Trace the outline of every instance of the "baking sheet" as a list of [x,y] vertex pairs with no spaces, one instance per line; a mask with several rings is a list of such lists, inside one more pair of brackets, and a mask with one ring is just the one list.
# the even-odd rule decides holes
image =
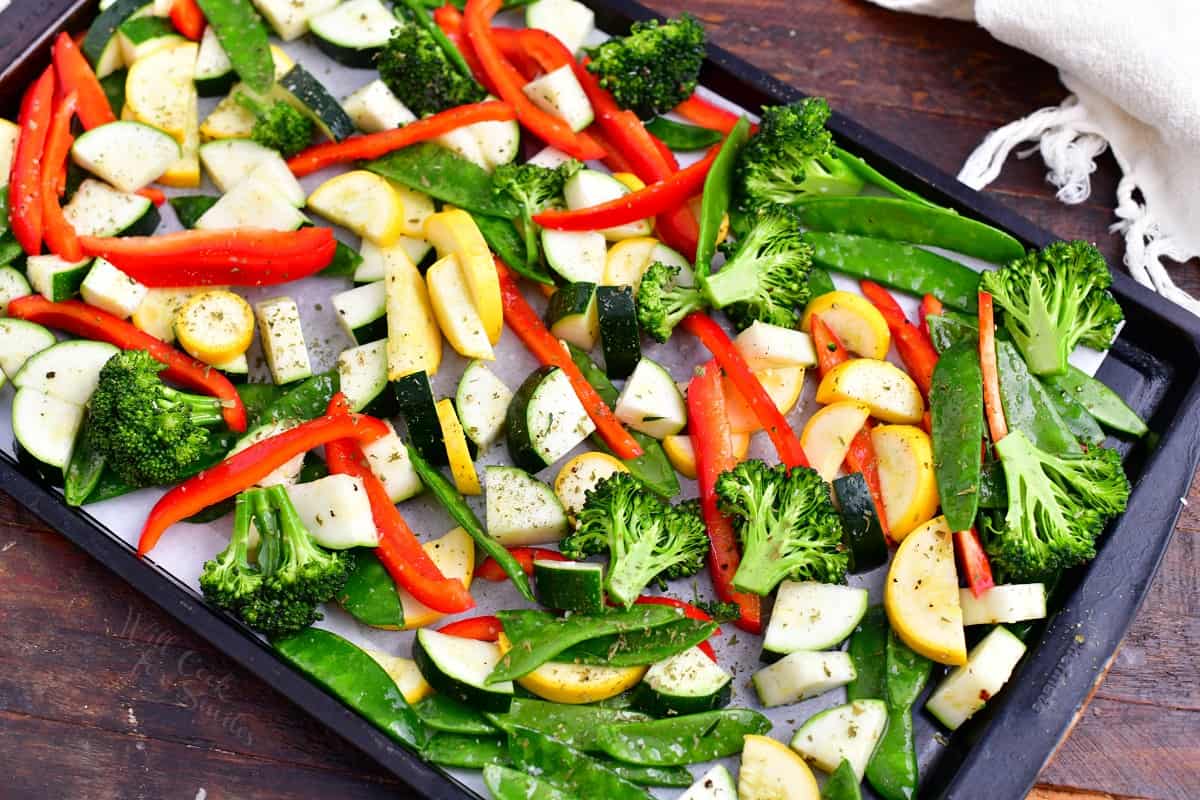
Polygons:
[[[314,278],[279,286],[241,291],[250,302],[285,294],[297,301],[315,373],[332,367],[339,352],[353,344],[338,325],[330,300],[331,295],[352,285],[348,279]],[[198,577],[204,562],[222,550],[227,543],[232,517],[201,525],[178,524],[165,535],[148,559],[170,573],[199,596]],[[735,675],[732,705],[759,708],[748,678],[759,668],[760,639],[727,625],[715,643],[720,663]],[[134,545],[147,514],[164,490],[149,489],[83,508],[82,512],[126,542]],[[276,44],[314,73],[338,99],[377,77],[376,71],[347,68],[332,61],[306,40]],[[365,647],[409,657],[413,633],[377,630],[360,624],[336,607],[329,607],[319,625]],[[643,354],[667,367],[678,381],[687,380],[694,366],[708,359],[708,353],[693,338],[681,333],[665,346],[645,340]],[[845,702],[843,689],[804,702],[765,711],[774,724],[771,734],[785,743],[799,724],[822,709]],[[538,364],[507,328],[496,348],[495,373],[514,390]],[[421,540],[435,539],[455,526],[446,513],[430,498],[421,495],[399,506]],[[477,581],[471,587],[478,606],[463,617],[528,605],[510,584]],[[452,396],[465,361],[445,343],[443,365],[431,383],[437,396]],[[667,593],[683,599],[713,599],[706,571],[692,578],[675,581]],[[816,407],[812,399],[817,381],[811,377],[788,420],[798,432]],[[12,389],[0,389],[0,441],[12,455],[11,407]],[[849,585],[867,587],[873,603],[880,600],[886,567],[849,577]],[[1077,366],[1094,375],[1105,355],[1081,348],[1071,359]],[[749,456],[777,460],[769,439],[760,432],[752,438]],[[477,459],[477,468],[508,462],[504,446],[498,443]],[[257,341],[249,353],[253,380],[269,380]],[[478,793],[486,794],[477,771],[449,770],[454,776]],[[328,170],[300,179],[308,192],[339,170]],[[562,462],[590,448],[585,444],[537,476],[552,482]],[[910,317],[915,315],[918,299],[897,293],[897,299]],[[167,190],[167,194],[218,193],[208,180],[199,189]],[[159,232],[179,229],[172,213],[165,210]],[[537,310],[544,310],[545,299],[534,289],[525,293]],[[680,478],[682,498],[695,496],[695,482]],[[745,111],[734,103],[705,91],[704,95],[735,111]],[[978,270],[987,267],[983,262],[942,252]],[[854,290],[857,281],[834,275],[838,288]],[[520,26],[517,15],[501,15],[498,25]],[[219,98],[201,99],[201,116],[213,108]],[[484,514],[482,497],[469,499],[482,521]],[[656,788],[655,795],[674,798],[680,791]],[[338,236],[354,247],[356,238],[339,229]],[[692,765],[697,778],[710,764]],[[683,164],[696,160],[699,154],[682,154]],[[736,771],[736,759],[727,759],[729,766]],[[889,358],[898,362],[894,349]]]

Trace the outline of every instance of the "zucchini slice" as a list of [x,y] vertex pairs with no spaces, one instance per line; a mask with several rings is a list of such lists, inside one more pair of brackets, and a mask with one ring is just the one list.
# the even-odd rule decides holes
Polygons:
[[489,535],[506,546],[526,546],[556,542],[566,534],[568,525],[565,511],[551,487],[516,467],[490,466],[485,468],[486,496],[486,521]]
[[123,192],[135,192],[157,179],[181,157],[181,149],[175,139],[158,129],[139,122],[118,120],[97,127],[80,135],[74,142],[71,152],[75,163]]
[[362,259],[353,274],[353,282],[364,283],[384,280],[388,260],[394,257],[403,256],[415,267],[423,262],[432,249],[432,245],[423,239],[406,236],[401,236],[396,243],[386,248],[381,248],[366,240],[361,241],[359,252]]
[[7,313],[7,308],[10,301],[14,299],[32,294],[33,290],[25,276],[13,266],[6,266],[0,267],[0,317],[4,317]]
[[206,230],[228,230],[244,228],[255,228],[282,231],[297,230],[309,221],[297,208],[287,201],[274,182],[267,179],[261,179],[255,174],[239,182],[196,221],[195,228]]
[[288,297],[277,297],[255,303],[255,309],[264,356],[276,384],[285,384],[310,377],[313,372],[301,325],[299,311],[295,301]]
[[800,754],[807,761],[829,774],[837,769],[843,759],[849,761],[859,782],[887,724],[887,704],[881,699],[863,699],[822,711],[805,722],[795,733],[790,743],[791,748]]
[[201,163],[213,182],[222,193],[227,193],[240,183],[251,178],[274,186],[289,204],[297,208],[304,207],[307,195],[278,152],[248,139],[220,139],[202,144],[198,152]]
[[1025,644],[1003,626],[997,626],[970,650],[966,664],[954,668],[930,696],[925,708],[950,730],[955,730],[985,705],[987,701],[1003,688],[1026,650]]
[[63,209],[63,214],[78,236],[110,237],[119,236],[144,236],[152,234],[160,222],[159,212],[150,200],[137,194],[119,191],[102,182],[90,178],[84,180]]
[[594,349],[599,337],[599,319],[596,298],[596,283],[578,282],[559,287],[550,299],[545,316],[548,327],[554,336],[587,351]]
[[29,388],[74,405],[82,406],[87,403],[96,387],[102,367],[113,356],[119,352],[118,348],[104,342],[79,339],[61,342],[41,351],[30,357],[13,377],[13,386],[18,389]]
[[618,472],[628,472],[629,468],[616,458],[606,453],[591,451],[575,456],[563,466],[555,480],[555,492],[570,516],[575,517],[585,504],[587,494],[600,482]]
[[[402,246],[382,250],[385,275],[388,336],[388,375],[390,380],[396,381],[415,373],[436,374],[442,360],[442,335],[432,308],[425,280]],[[368,254],[375,251],[364,248],[364,267],[368,264]],[[440,459],[434,463],[445,463]]]
[[396,434],[390,423],[385,423],[389,429],[389,433],[362,448],[368,463],[376,477],[380,480],[393,503],[398,503],[415,496],[423,490],[423,485],[411,462],[407,449],[403,442]]
[[54,334],[45,327],[25,320],[5,318],[0,318],[0,371],[10,379],[15,377],[27,360],[36,354],[53,346],[56,342]]
[[753,674],[752,682],[762,705],[768,707],[791,704],[820,695],[849,683],[858,676],[849,654],[841,651],[822,652],[796,651]]
[[425,277],[431,304],[440,329],[451,346],[462,356],[475,359],[494,360],[495,356],[493,348],[476,307],[458,258],[455,254],[449,254],[439,260],[428,268]]
[[597,290],[597,298],[600,336],[605,364],[605,371],[609,378],[618,379],[628,377],[634,370],[641,357],[641,344],[632,286],[599,286]]
[[117,0],[100,11],[89,28],[81,44],[80,48],[93,67],[98,78],[103,78],[124,66],[124,59],[117,30],[125,21],[139,15],[149,13],[153,5],[147,0]]
[[404,418],[407,426],[408,439],[421,455],[432,464],[441,466],[449,463],[442,436],[441,426],[428,374],[423,371],[411,373],[391,383],[398,403],[400,416]]
[[123,63],[131,65],[137,61],[163,49],[186,41],[175,29],[168,20],[152,15],[132,17],[121,24],[116,32],[120,44]]
[[603,280],[607,255],[607,244],[603,235],[595,231],[562,231],[543,229],[540,236],[543,253],[547,263],[556,273],[568,281],[598,284]]
[[379,51],[387,42],[395,29],[401,25],[400,21],[384,7],[380,0],[349,0],[309,19],[309,29],[315,38],[318,48],[335,60],[348,66],[361,68],[372,67]]
[[[310,117],[325,136],[334,141],[341,141],[355,132],[354,124],[343,108],[324,86],[300,64],[294,64],[278,82],[278,88],[293,105]],[[279,0],[279,2],[294,5],[294,0]]]
[[338,322],[356,344],[363,344],[386,338],[387,332],[385,283],[380,281],[362,285],[333,295],[330,300],[337,314]]
[[724,765],[717,765],[709,770],[680,796],[679,800],[738,800],[737,787],[729,770]]
[[365,133],[373,133],[402,127],[416,120],[415,114],[402,103],[381,80],[377,79],[363,86],[345,98],[342,104],[344,109],[359,130]]
[[93,262],[80,287],[80,294],[85,302],[125,320],[135,312],[147,294],[147,287],[127,275],[105,259],[97,257]]
[[960,606],[962,610],[964,626],[991,624],[1008,624],[1045,618],[1047,613],[1046,604],[1046,586],[1041,583],[995,585],[978,598],[968,589],[960,589]]
[[[568,180],[564,186],[564,198],[569,209],[573,210],[590,207],[618,199],[630,193],[630,189],[610,175],[594,170],[584,169],[579,171]],[[651,232],[651,222],[647,219],[600,231],[608,240],[613,241],[634,237],[649,236]]]
[[278,36],[284,41],[291,41],[298,38],[309,30],[309,22],[312,18],[333,8],[338,4],[338,0],[252,0],[254,5],[267,21]]
[[455,404],[466,434],[480,450],[485,450],[499,437],[504,428],[506,413],[513,396],[512,392],[482,361],[474,360],[467,365],[460,378],[455,399]]
[[802,331],[766,323],[757,320],[738,334],[734,341],[736,346],[753,370],[792,367],[811,367],[816,365],[816,356],[810,335]]
[[868,594],[866,589],[808,581],[783,581],[779,585],[774,606],[763,641],[764,652],[778,654],[787,654],[801,650],[816,651],[833,648],[849,636],[865,614],[868,604]]
[[863,473],[854,473],[835,479],[832,483],[833,493],[837,502],[843,526],[849,559],[849,570],[854,573],[870,570],[885,564],[888,558],[888,550],[879,515]]
[[682,394],[668,371],[656,362],[645,358],[639,360],[623,389],[614,408],[615,415],[628,426],[659,440],[683,430],[687,423],[687,408]]
[[507,438],[509,454],[515,465],[531,472],[536,472],[554,463],[582,442],[594,431],[595,427],[575,392],[566,374],[560,369],[550,366],[543,366],[531,374],[519,388],[508,408],[506,419]]
[[91,266],[92,259],[86,258],[77,262],[68,262],[55,255],[29,256],[26,261],[26,276],[32,288],[52,302],[60,302],[74,297],[78,292]]
[[651,666],[635,690],[633,699],[635,707],[657,716],[693,714],[720,708],[728,704],[732,695],[732,675],[710,659],[696,646]]
[[31,387],[18,388],[12,402],[12,423],[13,433],[19,448],[50,469],[48,477],[59,480],[69,462],[75,439],[82,424],[84,413],[84,407]]
[[591,124],[595,117],[594,111],[588,98],[570,65],[564,65],[535,79],[524,85],[523,92],[535,105],[566,123],[572,131],[579,132]]
[[538,0],[526,7],[525,20],[527,27],[544,30],[554,35],[573,53],[577,53],[587,41],[595,29],[595,14],[590,8],[576,0]]
[[213,27],[207,25],[202,36],[195,66],[194,81],[198,95],[202,97],[220,96],[228,93],[236,81],[237,75],[229,58],[222,46]]
[[597,563],[566,561],[535,560],[533,564],[535,583],[539,602],[545,607],[557,610],[599,613],[604,610],[603,567]]
[[511,704],[514,688],[512,681],[487,683],[487,678],[501,658],[501,650],[496,644],[447,635],[423,627],[417,632],[413,647],[413,656],[423,676],[436,691],[478,709],[499,713],[505,713]]
[[[373,406],[378,398],[391,396],[387,391],[386,340],[378,340],[345,350],[337,357],[336,368],[338,373],[340,390],[346,397],[352,411],[361,411]],[[392,416],[392,413],[377,414],[384,417]]]
[[331,474],[313,481],[289,487],[288,494],[303,524],[319,545],[327,549],[340,550],[356,547],[376,547],[379,543],[379,533],[375,525],[369,499],[361,478],[343,474]]

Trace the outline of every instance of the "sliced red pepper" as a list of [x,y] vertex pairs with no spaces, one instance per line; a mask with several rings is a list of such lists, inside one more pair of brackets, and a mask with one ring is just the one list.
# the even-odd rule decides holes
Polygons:
[[740,119],[739,115],[718,106],[694,94],[674,109],[675,112],[693,124],[728,134]]
[[956,531],[954,537],[959,564],[970,590],[975,597],[979,597],[995,586],[989,560],[976,529],[972,528],[966,530]]
[[[533,575],[533,562],[537,560],[558,561],[565,561],[569,560],[559,552],[545,548],[535,547],[508,547],[508,551],[517,561],[526,575]],[[503,569],[493,558],[487,557],[475,570],[475,577],[494,582],[502,582],[510,579]]]
[[938,360],[938,354],[930,339],[909,321],[896,301],[885,288],[869,280],[862,280],[859,284],[864,295],[880,312],[886,321],[899,355],[909,373],[927,400],[931,386],[933,370]]
[[832,331],[816,313],[811,317],[811,334],[818,364],[818,371],[822,377],[839,364],[849,360],[850,356]]
[[290,159],[287,163],[294,175],[301,177],[334,165],[377,158],[395,150],[435,138],[464,126],[487,121],[506,121],[516,119],[517,115],[512,106],[504,102],[486,101],[452,108],[413,122],[403,127],[360,136],[351,137],[339,142],[327,142],[308,148]]
[[387,434],[389,430],[387,424],[373,417],[357,414],[338,414],[318,417],[259,442],[232,456],[178,485],[162,496],[149,513],[138,543],[138,555],[143,556],[151,550],[170,526],[255,485],[273,471],[297,456],[336,440],[351,439],[361,444],[367,444]]
[[757,634],[762,632],[761,597],[738,591],[733,586],[733,577],[740,562],[740,554],[732,521],[718,509],[715,485],[719,475],[737,464],[733,453],[723,391],[721,386],[720,369],[714,359],[699,369],[689,383],[687,398],[690,437],[696,454],[697,476],[701,507],[710,542],[708,562],[716,593],[720,601],[736,603],[740,616],[734,623],[744,630]]
[[197,41],[201,39],[206,23],[205,17],[195,0],[173,0],[169,14],[170,20],[177,31],[190,40]]
[[[380,538],[375,553],[395,582],[423,604],[439,612],[450,614],[463,612],[475,606],[475,602],[461,580],[445,577],[424,549],[389,496],[385,487],[367,464],[361,448],[355,440],[338,440],[325,444],[326,462],[331,474],[344,474],[359,478],[365,489]],[[340,392],[331,399],[327,413],[331,416],[348,413],[344,397]]]
[[496,642],[503,631],[503,625],[496,616],[477,616],[453,622],[439,628],[438,632],[451,636],[489,642]]
[[66,164],[74,138],[71,133],[71,125],[78,107],[78,95],[71,90],[56,106],[47,137],[42,164],[42,199],[45,242],[50,251],[68,262],[76,262],[82,259],[82,250],[76,232],[64,214],[59,201],[59,186],[65,184]]
[[65,33],[60,33],[54,44],[53,57],[54,66],[61,89],[60,95],[74,90],[78,97],[78,116],[84,128],[90,130],[98,126],[112,122],[116,119],[108,99],[95,73],[72,39]]
[[513,107],[522,125],[540,139],[574,157],[583,161],[601,158],[604,154],[602,148],[586,134],[574,132],[563,120],[548,113],[537,106],[524,94],[522,77],[504,56],[491,35],[491,20],[503,5],[503,0],[468,0],[464,12],[464,25],[467,37],[485,71],[501,97]]
[[639,457],[644,451],[623,426],[612,411],[579,370],[562,344],[546,327],[542,320],[525,299],[511,272],[500,260],[496,259],[505,322],[516,334],[541,364],[555,366],[563,370],[588,414],[595,424],[597,432],[618,458],[629,459]]
[[154,187],[144,187],[134,193],[150,200],[156,206],[162,206],[167,200],[166,195],[160,190]]
[[188,230],[153,236],[104,238],[98,237],[81,237],[80,242],[85,254],[104,258],[135,279],[149,287],[168,287],[209,285],[232,286],[266,286],[297,280],[314,274],[329,264],[336,250],[336,240],[330,228],[306,227],[292,232],[243,228],[234,230]]
[[931,337],[928,322],[928,317],[940,315],[944,314],[944,306],[940,300],[930,294],[925,294],[922,299],[919,309],[919,326],[926,337]]
[[702,190],[705,179],[720,148],[712,148],[703,159],[657,183],[653,183],[616,199],[594,206],[572,210],[548,210],[533,216],[534,221],[545,228],[573,231],[590,231],[623,225],[671,211],[687,203],[688,199]]
[[50,66],[24,94],[19,115],[19,133],[9,179],[11,228],[14,236],[27,255],[37,255],[41,253],[44,228],[43,205],[41,197],[42,175],[42,160],[52,114],[55,85],[54,69]]
[[980,364],[983,381],[983,398],[989,430],[993,444],[998,443],[1007,435],[1008,430],[1000,393],[996,351],[993,298],[988,292],[980,291],[978,295],[978,309]]
[[624,153],[609,141],[605,133],[597,128],[589,132],[607,153],[601,160],[613,173],[634,173],[633,166]]
[[447,3],[433,11],[432,15],[435,22],[448,35],[461,34],[463,25],[463,18],[461,13],[453,4]]
[[766,391],[728,335],[712,318],[700,312],[695,312],[682,319],[681,327],[698,338],[713,355],[752,409],[774,445],[781,462],[790,468],[809,465],[796,434]]
[[162,376],[184,387],[221,399],[224,420],[230,429],[238,433],[246,431],[247,419],[245,408],[235,386],[219,371],[176,350],[161,340],[142,331],[130,323],[93,306],[74,300],[53,303],[38,293],[9,301],[8,315],[71,333],[86,338],[104,341],[126,350],[144,350],[166,366]]

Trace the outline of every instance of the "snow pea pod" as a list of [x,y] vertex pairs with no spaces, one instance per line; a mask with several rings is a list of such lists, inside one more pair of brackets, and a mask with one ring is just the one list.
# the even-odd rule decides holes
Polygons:
[[1045,379],[1050,386],[1070,395],[1080,404],[1102,425],[1112,430],[1140,437],[1147,433],[1148,427],[1136,412],[1126,404],[1122,398],[1102,382],[1073,366],[1068,366],[1067,373],[1057,376],[1049,376]]
[[578,800],[576,796],[553,785],[531,774],[492,763],[483,769],[483,778],[486,786],[495,800]]
[[582,705],[567,705],[515,696],[508,711],[503,714],[487,714],[488,719],[499,727],[520,726],[541,732],[567,745],[583,751],[594,751],[599,749],[596,740],[598,730],[605,725],[650,720],[647,715],[634,711]]
[[424,142],[397,150],[385,156],[365,163],[364,168],[409,187],[468,211],[506,219],[514,219],[521,213],[515,202],[506,195],[494,193],[490,175],[479,166],[432,142]]
[[821,790],[821,800],[861,800],[860,781],[851,764],[847,759],[843,759],[835,771],[831,773]]
[[988,461],[982,466],[979,497],[979,509],[1007,509],[1007,489],[1003,469],[999,461]]
[[813,266],[808,275],[809,297],[810,301],[825,294],[835,291],[836,287],[827,271],[819,266]]
[[984,421],[982,391],[982,377],[977,346],[965,341],[950,348],[941,354],[932,374],[932,387],[929,394],[934,468],[943,512],[951,530],[966,530],[974,524],[979,502],[979,487],[981,471],[980,444],[984,435]]
[[557,659],[564,662],[617,667],[649,665],[666,659],[707,640],[719,627],[713,622],[687,619],[682,619],[668,624],[645,630],[636,630],[587,640],[574,645],[562,653]]
[[1101,444],[1106,437],[1099,423],[1077,399],[1072,392],[1062,390],[1039,375],[1038,380],[1046,391],[1049,401],[1059,413],[1067,427],[1079,441],[1089,446]]
[[723,134],[719,131],[676,121],[659,116],[645,124],[645,128],[673,151],[692,151],[701,150],[716,144],[721,141]]
[[[189,468],[186,475],[181,475],[181,479],[190,477],[221,462],[237,440],[239,435],[226,431],[210,435],[203,453]],[[86,503],[95,503],[121,496],[137,490],[138,487],[131,486],[121,478],[111,469],[106,466],[87,498]]]
[[913,706],[928,681],[932,668],[932,662],[927,658],[915,652],[904,643],[894,631],[889,630],[887,639],[885,660],[886,666],[885,684],[888,703],[894,707],[909,709]]
[[886,800],[912,800],[916,795],[918,776],[911,709],[928,681],[932,667],[932,661],[911,650],[893,631],[889,631],[886,648],[886,671],[885,684],[888,709],[888,726],[867,767],[866,776],[878,793]]
[[684,767],[643,766],[619,763],[605,759],[600,760],[620,777],[640,786],[685,788],[692,784],[693,778],[690,772]]
[[1008,234],[984,223],[941,209],[896,198],[864,196],[816,198],[799,202],[795,207],[804,226],[811,230],[837,232],[940,247],[995,263],[1004,263],[1022,256],[1025,251],[1020,242]]
[[500,731],[482,713],[445,695],[434,694],[417,703],[414,708],[417,714],[428,727],[436,731],[473,736],[498,736]]
[[884,699],[886,695],[885,679],[886,675],[886,651],[888,631],[888,622],[884,608],[880,605],[870,606],[849,639],[848,651],[856,670],[856,678],[847,685],[847,698],[851,701],[862,699]]
[[866,183],[888,192],[899,198],[931,207],[945,210],[949,210],[935,204],[916,193],[903,187],[880,172],[864,159],[839,147],[835,146],[834,151],[839,159],[843,161],[856,175]]
[[932,343],[939,354],[945,352],[955,345],[965,343],[976,347],[978,343],[978,327],[956,316],[946,313],[938,315],[931,315],[926,318]]
[[324,414],[330,400],[340,387],[339,375],[335,369],[311,376],[287,391],[259,413],[255,421],[257,425],[284,420],[308,421]]
[[536,257],[532,266],[527,263],[525,243],[511,220],[475,213],[471,215],[489,247],[505,264],[522,276],[548,286],[554,286],[554,279],[537,262]]
[[604,798],[608,800],[650,800],[651,796],[642,788],[619,775],[606,764],[574,748],[554,740],[542,733],[522,726],[511,726],[508,731],[508,743],[509,757],[517,769],[536,774],[562,789],[584,798]]
[[68,505],[73,506],[83,505],[96,487],[105,471],[106,457],[94,444],[92,437],[88,435],[89,427],[90,413],[86,413],[82,424],[78,430],[64,477],[64,497]]
[[1002,403],[1009,430],[1021,430],[1040,448],[1051,453],[1080,452],[1081,448],[1059,413],[1050,400],[1048,393],[1032,374],[1016,347],[1011,342],[999,339],[996,343],[997,363]]
[[482,769],[489,765],[507,766],[510,762],[505,740],[495,736],[485,736],[438,732],[433,735],[421,753],[430,762],[443,766],[473,769]]
[[918,295],[930,294],[952,308],[972,312],[976,309],[979,280],[978,273],[963,264],[914,245],[882,238],[824,231],[807,231],[804,236],[813,249],[813,260],[816,265],[862,279],[868,279],[892,288]]
[[733,755],[741,752],[745,735],[766,733],[773,725],[764,715],[749,709],[725,709],[645,722],[624,723],[604,726],[597,734],[597,743],[604,753],[623,762],[654,766],[679,766]]
[[404,624],[404,611],[394,580],[380,561],[373,547],[361,547],[350,550],[350,556],[355,565],[337,599],[338,604],[359,622],[373,627],[389,629],[400,629]]
[[743,116],[733,127],[712,164],[706,177],[703,189],[696,257],[694,263],[695,273],[700,280],[710,273],[712,259],[716,251],[717,239],[722,220],[730,206],[732,191],[733,175],[738,156],[749,137],[750,123]]

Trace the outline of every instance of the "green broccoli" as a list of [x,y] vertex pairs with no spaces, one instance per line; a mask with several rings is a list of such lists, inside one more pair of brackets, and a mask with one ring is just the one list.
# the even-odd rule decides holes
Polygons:
[[399,26],[379,53],[376,62],[382,81],[415,115],[420,116],[437,113],[457,106],[482,101],[486,96],[484,89],[456,68],[434,36],[428,31],[416,23]]
[[564,184],[584,166],[576,160],[569,160],[552,169],[533,164],[506,164],[497,166],[492,176],[493,188],[497,194],[505,194],[515,200],[521,209],[521,220],[525,243],[526,265],[532,268],[539,256],[538,227],[532,218],[562,196]]
[[234,610],[239,608],[258,592],[262,585],[263,579],[262,573],[249,560],[250,527],[252,511],[249,493],[241,493],[236,498],[234,523],[229,545],[214,559],[207,561],[204,565],[199,581],[204,596],[220,608]]
[[636,305],[638,320],[641,330],[660,342],[666,342],[679,322],[690,313],[704,309],[709,305],[702,290],[694,286],[678,284],[678,277],[681,271],[679,267],[656,262],[645,271],[639,284]]
[[696,574],[702,568],[708,545],[706,530],[695,504],[668,505],[630,474],[622,472],[606,478],[587,493],[585,503],[577,518],[579,528],[560,543],[560,550],[569,557],[578,558],[608,550],[610,558],[606,587],[609,598],[629,608],[649,582]]
[[694,94],[705,55],[705,32],[701,23],[689,14],[685,13],[662,24],[655,20],[634,23],[628,36],[611,38],[602,44],[587,50],[591,60],[586,68],[597,75],[601,86],[610,91],[618,104],[646,120],[669,111]]
[[719,476],[715,488],[720,509],[733,517],[743,546],[743,556],[733,579],[735,589],[761,595],[767,595],[785,578],[836,583],[843,580],[848,564],[848,556],[843,546],[843,533],[839,515],[832,503],[828,485],[814,469],[803,467],[789,469],[783,465],[770,466],[759,460],[747,460]]
[[128,350],[115,355],[102,366],[97,386],[90,399],[86,435],[91,446],[105,457],[107,464],[130,486],[141,487],[173,483],[193,473],[196,462],[208,454],[212,427],[222,423],[222,405],[219,399],[181,392],[164,384],[158,375],[166,366],[142,350]]
[[791,205],[808,197],[858,194],[864,185],[862,179],[837,156],[831,133],[824,127],[831,112],[824,98],[812,97],[789,105],[764,108],[759,130],[741,151],[736,168],[734,185],[738,208],[748,214],[768,205]]
[[1124,318],[1122,309],[1108,289],[1112,279],[1105,258],[1094,245],[1081,241],[1055,243],[1012,262],[998,270],[986,272],[981,276],[981,289],[991,293],[1004,314],[1004,327],[1009,331],[1033,373],[1040,375],[1065,374],[1070,353],[1081,343],[1102,350],[1111,346],[1118,325]]
[[1064,569],[1086,562],[1095,556],[1095,541],[1110,516],[1120,513],[1125,509],[1130,489],[1118,452],[1108,448],[1094,447],[1083,453],[1053,454],[1040,449],[1020,430],[1013,430],[994,446],[1004,472],[1009,504],[1001,526],[986,525],[986,549],[993,563],[1012,581],[1041,581]]
[[251,134],[252,140],[261,145],[277,151],[285,158],[289,158],[307,147],[312,140],[315,123],[302,112],[284,101],[278,100],[268,104],[245,93],[238,93],[235,98],[239,104],[255,115],[255,120]]
[[740,330],[756,320],[788,328],[795,327],[798,320],[798,311],[809,299],[808,276],[812,266],[812,248],[805,240],[793,215],[783,207],[772,207],[761,211],[753,220],[753,227],[739,240],[732,256],[717,273],[709,276],[703,284],[707,298],[714,307],[724,309]]

